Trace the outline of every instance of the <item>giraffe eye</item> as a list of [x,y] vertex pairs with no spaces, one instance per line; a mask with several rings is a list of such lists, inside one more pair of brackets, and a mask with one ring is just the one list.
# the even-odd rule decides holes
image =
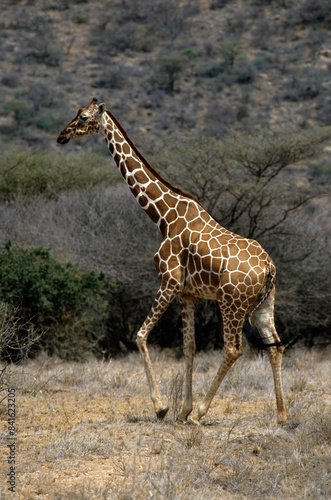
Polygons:
[[83,122],[86,122],[88,120],[88,116],[86,115],[81,115],[81,117],[80,117]]

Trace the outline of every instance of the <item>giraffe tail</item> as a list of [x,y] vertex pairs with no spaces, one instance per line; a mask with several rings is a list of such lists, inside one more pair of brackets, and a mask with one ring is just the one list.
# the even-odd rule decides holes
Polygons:
[[257,330],[252,324],[248,317],[245,321],[243,327],[243,332],[249,343],[253,345],[253,347],[254,347],[260,350],[265,350],[270,346],[266,344],[265,344],[259,334]]
[[271,347],[280,347],[285,345],[282,341],[270,343],[266,344],[260,336],[258,331],[251,322],[249,318],[245,320],[243,327],[243,332],[248,341],[256,348],[260,350],[266,350],[270,348]]
[[259,295],[249,311],[249,318],[253,313],[266,299],[274,287],[275,283],[276,274],[276,270],[274,265],[272,261],[266,261],[266,276],[265,281]]

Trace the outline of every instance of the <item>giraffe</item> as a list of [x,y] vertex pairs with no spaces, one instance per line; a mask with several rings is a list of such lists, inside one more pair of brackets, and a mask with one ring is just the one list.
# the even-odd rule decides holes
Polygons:
[[[150,393],[157,419],[162,420],[168,412],[168,405],[164,403],[158,388],[147,345],[147,338],[153,327],[174,299],[178,296],[181,308],[183,325],[184,380],[184,402],[177,419],[183,422],[190,421],[199,425],[201,418],[205,416],[224,377],[232,365],[242,354],[242,330],[245,319],[249,318],[256,327],[262,340],[266,347],[274,379],[278,424],[287,421],[282,388],[281,365],[284,348],[276,331],[274,321],[275,278],[276,272],[274,263],[258,242],[237,235],[219,225],[204,209],[196,198],[169,183],[152,167],[138,150],[121,125],[104,103],[99,104],[94,97],[88,106],[79,110],[76,116],[58,136],[57,143],[66,144],[72,139],[98,133],[105,139],[111,154],[134,197],[161,232],[163,240],[153,259],[161,283],[150,311],[138,332],[136,341],[143,361]],[[218,301],[223,321],[224,348],[220,366],[200,405],[193,411],[192,392],[192,377],[195,348],[195,305],[198,297]]]

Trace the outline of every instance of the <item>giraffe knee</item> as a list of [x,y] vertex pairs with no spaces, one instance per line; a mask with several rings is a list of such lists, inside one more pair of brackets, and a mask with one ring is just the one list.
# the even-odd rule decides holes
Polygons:
[[225,349],[225,353],[226,357],[230,360],[231,364],[241,357],[243,353],[243,349],[242,344],[238,345],[237,344],[235,345],[227,346]]
[[267,349],[267,352],[271,362],[281,362],[283,353],[285,348],[285,346],[283,345],[279,345],[275,346],[272,346]]
[[139,332],[138,333],[136,339],[136,343],[138,347],[139,350],[144,349],[142,348],[146,347],[147,341],[146,336],[143,334]]
[[234,361],[240,357],[243,353],[243,348],[242,341],[241,332],[237,331],[234,335],[225,335],[224,342],[224,346],[225,352],[228,358]]
[[233,353],[233,355],[235,359],[236,360],[242,356],[243,354],[243,348],[241,344],[239,347],[237,347]]

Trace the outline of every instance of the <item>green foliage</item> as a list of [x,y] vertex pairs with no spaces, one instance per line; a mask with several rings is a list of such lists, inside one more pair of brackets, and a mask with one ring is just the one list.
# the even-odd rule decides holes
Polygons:
[[331,161],[324,161],[326,162],[318,163],[314,163],[310,166],[309,171],[311,175],[312,179],[313,179],[320,183],[326,183],[330,184],[331,172]]
[[187,48],[182,51],[183,56],[187,57],[188,59],[193,60],[197,58],[198,57],[198,53],[193,49],[191,48]]
[[6,115],[9,113],[13,113],[15,119],[18,126],[20,126],[27,123],[29,119],[29,114],[27,105],[21,101],[15,98],[13,98],[3,104],[0,108],[0,115]]
[[233,67],[238,57],[243,55],[244,50],[243,46],[240,42],[234,41],[225,41],[220,44],[220,48],[219,49],[221,54],[224,61],[225,66],[229,67]]
[[85,15],[80,12],[75,12],[72,17],[73,22],[79,25],[80,24],[86,24],[88,23],[88,19]]
[[0,159],[0,198],[7,200],[12,200],[17,197],[30,197],[38,195],[53,197],[61,192],[96,185],[107,185],[115,183],[121,177],[115,168],[109,168],[109,159],[97,154],[87,156],[85,155],[70,154],[66,156],[59,156],[42,152],[35,153],[10,151],[3,154]]
[[240,84],[246,84],[250,83],[255,80],[256,70],[253,64],[251,63],[244,62],[234,69],[234,70],[232,74],[235,81]]
[[160,57],[158,60],[159,69],[156,80],[159,88],[163,88],[167,91],[172,92],[175,90],[175,85],[178,80],[181,73],[187,65],[188,61],[188,55],[182,55],[174,54],[164,57]]
[[221,91],[224,87],[236,84],[246,84],[251,83],[255,79],[257,68],[254,61],[247,61],[243,45],[239,42],[229,41],[225,41],[220,44],[219,51],[223,61],[215,63],[209,64],[197,70],[197,77],[216,78],[216,90]]
[[98,290],[102,275],[98,276],[95,272],[86,273],[82,275],[77,274],[77,270],[71,263],[61,264],[51,257],[49,250],[43,248],[25,249],[18,247],[13,247],[10,241],[5,244],[0,254],[0,289],[1,299],[5,302],[20,306],[25,317],[30,316],[41,325],[47,325],[53,322],[61,322],[67,315],[76,310],[79,304],[89,296]]
[[[39,330],[48,331],[48,334],[43,337],[43,345],[51,353],[56,345],[58,351],[63,353],[67,347],[71,351],[65,339],[62,348],[57,345],[56,336],[60,345],[61,337],[60,331],[67,333],[74,330],[76,336],[81,342],[85,335],[92,334],[96,340],[93,323],[103,318],[105,321],[107,303],[104,297],[105,283],[105,275],[92,271],[80,274],[71,263],[58,263],[46,248],[39,248],[25,249],[18,246],[13,246],[9,240],[0,251],[0,301],[20,310],[21,338],[27,337],[26,325],[33,326]],[[83,347],[87,347],[83,340]]]
[[136,45],[136,40],[134,36],[134,35],[127,34],[123,34],[118,37],[116,41],[118,50],[123,52],[124,51],[128,49],[134,49]]
[[45,132],[49,132],[51,129],[54,122],[54,118],[52,114],[50,113],[44,113],[35,121],[34,125],[38,128],[47,131]]

